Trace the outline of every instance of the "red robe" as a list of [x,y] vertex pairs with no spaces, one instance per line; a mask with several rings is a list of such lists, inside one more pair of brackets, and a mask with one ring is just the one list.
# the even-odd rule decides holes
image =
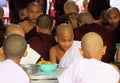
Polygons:
[[102,61],[107,62],[113,62],[114,61],[114,57],[116,50],[116,37],[114,33],[112,33],[114,32],[109,29],[105,27],[98,24],[92,23],[94,24],[86,24],[80,27],[75,29],[74,32],[75,36],[75,40],[82,40],[80,39],[84,36],[83,35],[89,32],[95,32],[99,34],[99,36],[100,34],[103,39],[104,45],[106,45],[107,46],[106,53],[102,58]]
[[49,49],[53,46],[57,44],[54,37],[50,35],[46,34],[38,33],[37,35],[33,37],[29,40],[28,39],[28,43],[29,43],[31,48],[32,48],[36,51],[42,56],[40,57],[45,59],[43,60],[49,60]]

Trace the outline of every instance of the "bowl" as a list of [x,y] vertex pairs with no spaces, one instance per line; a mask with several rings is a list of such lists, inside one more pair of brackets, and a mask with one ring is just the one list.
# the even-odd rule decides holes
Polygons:
[[57,68],[58,64],[40,64],[40,66],[39,67],[42,72],[51,72],[55,70]]
[[38,72],[39,70],[39,65],[37,64],[21,64],[21,66],[26,72],[30,74],[34,74]]

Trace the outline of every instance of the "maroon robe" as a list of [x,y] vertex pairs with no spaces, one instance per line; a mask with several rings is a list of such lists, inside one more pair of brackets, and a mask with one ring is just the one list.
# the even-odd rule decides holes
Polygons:
[[4,33],[5,35],[6,26],[5,26],[3,21],[2,20],[1,18],[0,21],[0,31]]
[[4,40],[4,36],[3,32],[0,31],[0,48],[2,45]]
[[110,7],[110,3],[109,0],[89,0],[88,9],[88,10],[92,15],[94,19],[99,19],[100,15],[102,11],[108,9]]
[[36,27],[33,27],[29,32],[25,34],[26,41],[27,40],[28,40],[33,37],[37,34]]
[[80,27],[75,29],[74,32],[75,36],[75,40],[82,40],[80,39],[84,36],[83,35],[89,32],[95,32],[99,34],[99,36],[100,34],[103,39],[104,45],[106,45],[107,46],[106,53],[102,58],[102,61],[107,62],[113,62],[114,61],[114,57],[116,50],[116,37],[114,33],[112,33],[114,32],[109,29],[101,25],[93,23],[94,24],[86,24]]
[[115,29],[113,31],[115,34],[117,38],[117,42],[115,43],[120,43],[120,24],[119,22],[119,26]]
[[29,43],[31,48],[32,48],[36,51],[42,56],[40,57],[45,59],[43,60],[49,60],[49,49],[53,46],[57,44],[54,37],[50,35],[46,34],[38,33],[38,34],[29,40],[28,43]]

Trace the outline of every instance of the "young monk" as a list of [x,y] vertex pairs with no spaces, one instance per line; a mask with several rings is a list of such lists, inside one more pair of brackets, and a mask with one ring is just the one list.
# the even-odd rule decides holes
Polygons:
[[52,20],[50,16],[45,14],[43,14],[39,16],[38,17],[36,21],[37,32],[36,36],[35,36],[32,38],[28,40],[28,44],[29,43],[31,48],[32,48],[36,51],[42,56],[40,57],[45,59],[43,60],[49,60],[49,50],[52,46],[56,45],[56,42],[54,36],[51,35],[51,32],[53,28],[52,27]]
[[27,8],[28,18],[29,20],[24,21],[19,23],[20,27],[21,25],[26,35],[25,38],[28,39],[32,37],[36,34],[36,27],[35,29],[36,24],[36,20],[39,15],[43,14],[43,10],[42,5],[36,2],[32,2],[28,4]]
[[79,22],[81,26],[75,29],[74,30],[74,36],[75,40],[77,40],[81,41],[81,39],[85,33],[86,34],[88,32],[95,32],[99,34],[103,39],[104,45],[108,46],[107,47],[106,53],[105,54],[102,58],[102,61],[107,62],[113,62],[114,61],[114,57],[116,50],[116,46],[115,42],[116,38],[115,34],[113,33],[114,32],[104,26],[100,25],[96,23],[94,23],[94,20],[92,16],[89,12],[83,12],[79,14],[78,17],[78,22]]
[[[29,44],[27,44],[27,55],[21,58],[20,63],[21,64],[36,64],[39,59],[41,55],[39,55],[36,51],[31,48]],[[13,34],[17,34],[22,36],[25,37],[25,34],[21,26],[20,26],[16,24],[12,24],[8,26],[6,30],[6,37]]]
[[6,60],[2,62],[0,62],[0,70],[1,68],[0,73],[0,82],[3,83],[30,83],[30,80],[28,76],[25,71],[21,68],[19,64],[21,57],[26,55],[26,51],[27,45],[25,38],[19,35],[15,34],[9,36],[4,40],[3,47],[3,51],[6,57]]
[[114,65],[108,64],[101,61],[102,56],[105,54],[106,50],[106,46],[103,45],[103,41],[101,36],[98,34],[94,32],[90,32],[86,34],[85,34],[82,39],[81,42],[81,47],[80,51],[82,55],[83,54],[85,58],[81,60],[77,60],[77,59],[72,63],[71,64],[68,68],[64,70],[60,76],[58,78],[59,83],[119,83],[120,76],[119,73],[118,68]]
[[28,15],[27,14],[27,8],[24,8],[20,10],[19,13],[19,19],[21,20],[25,19]]
[[[60,24],[57,28],[57,33],[55,37],[55,38],[58,43],[58,45],[56,45],[51,48],[49,53],[50,57],[50,61],[54,63],[59,63],[59,68],[64,68],[68,67],[68,66],[73,59],[77,57],[75,53],[75,56],[73,53],[73,56],[71,52],[77,53],[77,48],[80,47],[80,41],[73,41],[74,38],[73,29],[71,25],[63,23],[64,24]],[[75,48],[76,50],[73,51],[72,48]],[[80,55],[80,54],[76,54],[78,55]]]
[[[114,42],[116,43],[120,43],[120,13],[119,9],[115,7],[113,7],[109,8],[106,12],[107,20],[109,23],[109,25],[107,27],[112,30],[115,34],[116,38],[117,36],[117,41]],[[120,62],[120,50],[118,49],[116,53],[115,60],[118,62]]]
[[53,46],[50,50],[50,61],[55,63],[59,63],[60,61],[60,60],[64,54],[72,45],[74,36],[73,31],[73,29],[70,25],[66,24],[62,24],[58,26],[57,29],[57,35],[55,37],[56,40],[59,44],[55,46]]
[[28,20],[28,17],[27,8],[22,8],[21,10],[20,8],[19,15],[19,19],[18,23],[21,22],[26,21],[24,20]]

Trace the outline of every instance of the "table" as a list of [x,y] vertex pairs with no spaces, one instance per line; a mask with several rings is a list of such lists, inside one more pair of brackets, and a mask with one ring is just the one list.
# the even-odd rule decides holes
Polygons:
[[52,72],[44,72],[38,71],[38,72],[34,74],[30,74],[31,82],[32,83],[58,83],[57,77],[62,73],[64,69],[60,69],[58,68]]

